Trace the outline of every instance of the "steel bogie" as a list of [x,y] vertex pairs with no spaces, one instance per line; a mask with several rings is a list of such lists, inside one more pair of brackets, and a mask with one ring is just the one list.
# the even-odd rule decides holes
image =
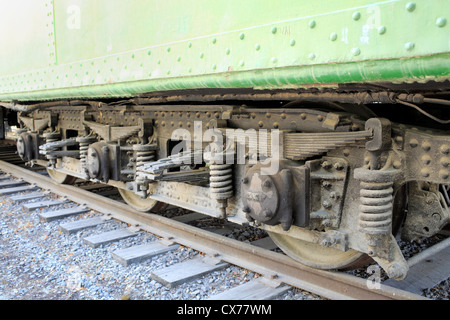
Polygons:
[[[406,277],[408,267],[393,236],[404,219],[402,236],[408,240],[437,233],[450,219],[448,204],[439,188],[449,178],[446,174],[449,139],[445,134],[429,132],[396,124],[384,118],[365,119],[346,112],[322,111],[307,108],[277,109],[224,106],[200,106],[198,111],[175,106],[120,106],[127,119],[114,118],[115,108],[106,108],[101,114],[88,106],[70,121],[77,123],[57,122],[55,127],[44,126],[42,130],[34,131],[24,126],[17,141],[18,153],[27,161],[47,166],[52,177],[60,183],[66,183],[73,177],[106,183],[118,187],[125,201],[138,211],[156,211],[165,204],[171,204],[238,223],[266,229],[278,245],[289,255],[303,263],[317,268],[330,269],[351,267],[373,258],[395,279]],[[72,127],[79,128],[77,137],[68,137],[67,132]],[[54,108],[54,112],[63,118],[64,109]],[[270,130],[266,130],[268,120],[272,124]],[[41,117],[42,110],[33,114]]]
[[[398,233],[407,240],[434,235],[449,223],[450,145],[448,112],[450,91],[448,0],[336,1],[295,2],[288,0],[262,4],[258,1],[201,1],[201,11],[195,6],[180,6],[180,0],[160,1],[155,12],[155,1],[78,1],[47,1],[25,0],[27,7],[6,0],[0,25],[11,33],[0,56],[0,105],[7,111],[8,123],[17,125],[16,140],[18,154],[28,165],[45,165],[51,178],[60,183],[73,183],[77,178],[117,186],[125,202],[138,211],[156,211],[167,203],[236,223],[265,229],[287,254],[307,265],[324,269],[347,268],[371,259],[380,264],[392,278],[403,279],[409,269],[394,237]],[[212,24],[198,18],[199,12],[207,14]]]

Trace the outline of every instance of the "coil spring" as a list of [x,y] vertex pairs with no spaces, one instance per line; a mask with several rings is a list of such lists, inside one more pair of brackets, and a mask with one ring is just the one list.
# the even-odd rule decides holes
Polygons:
[[81,166],[84,170],[86,172],[88,171],[87,164],[87,158],[88,154],[89,144],[88,142],[80,142],[79,144],[80,158]]
[[142,165],[148,162],[150,162],[154,161],[156,157],[155,152],[153,148],[153,146],[147,145],[133,145],[133,150],[136,151],[136,156],[135,154],[136,160],[136,165],[137,167]]
[[89,136],[81,136],[76,138],[76,140],[79,144],[80,160],[81,167],[87,175],[89,172],[87,162],[88,153],[89,145],[97,141],[96,137],[91,135],[87,135]]
[[45,138],[47,144],[50,143],[54,142],[59,141],[60,137],[61,136],[57,133],[46,133],[48,134],[44,134],[44,138]]
[[[52,143],[60,140],[60,134],[55,132],[51,133],[46,133],[43,135],[45,139],[46,144]],[[56,159],[56,157],[51,155],[46,155],[46,158],[49,160]]]
[[393,182],[374,182],[362,181],[360,184],[360,201],[359,230],[369,234],[387,234],[391,232],[393,200]]
[[217,200],[225,200],[231,198],[233,194],[232,168],[232,164],[210,164],[210,188],[213,198]]

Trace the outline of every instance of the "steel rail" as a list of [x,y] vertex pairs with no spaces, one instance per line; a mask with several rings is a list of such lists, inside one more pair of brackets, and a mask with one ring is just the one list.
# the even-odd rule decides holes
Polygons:
[[418,295],[381,284],[379,289],[369,289],[365,280],[351,275],[314,269],[303,265],[282,254],[267,250],[232,239],[217,235],[213,233],[157,215],[137,212],[125,204],[95,194],[73,186],[57,184],[49,178],[0,160],[0,170],[11,175],[22,179],[41,188],[49,190],[53,193],[83,205],[119,220],[166,239],[194,249],[224,261],[258,273],[275,282],[282,283],[293,286],[332,300],[348,300],[352,299],[365,300],[421,300],[426,298]]

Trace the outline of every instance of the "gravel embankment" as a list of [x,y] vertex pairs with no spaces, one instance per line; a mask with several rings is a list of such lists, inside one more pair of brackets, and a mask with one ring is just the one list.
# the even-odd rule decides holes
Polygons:
[[[112,251],[157,240],[156,236],[141,231],[138,236],[116,242],[93,249],[83,242],[83,237],[129,226],[113,219],[101,225],[73,234],[68,235],[62,232],[59,227],[61,220],[50,222],[41,222],[38,216],[39,210],[29,212],[23,209],[21,204],[10,202],[7,197],[0,197],[0,300],[117,300],[121,299],[144,300],[201,300],[258,277],[255,273],[232,266],[171,289],[167,288],[151,278],[151,272],[194,257],[200,253],[181,245],[177,250],[125,267],[116,262],[111,255]],[[400,242],[404,255],[408,258],[443,239],[441,235],[421,241],[408,243]],[[447,279],[433,288],[424,290],[423,295],[434,300],[448,300],[450,296],[450,281]],[[264,231],[251,228],[236,227],[228,236],[244,241],[252,241],[264,236]],[[322,300],[319,296],[297,289],[292,289],[277,299],[282,300]],[[216,219],[209,218],[192,223],[198,227],[215,228],[221,227],[222,222]],[[81,216],[65,218],[64,223],[97,215],[93,210]],[[165,211],[165,216],[172,217],[182,213],[182,209],[170,208]],[[348,273],[365,278],[369,276],[365,267]],[[77,206],[73,202],[59,207]],[[383,280],[387,277],[382,273]]]
[[[151,299],[174,300],[193,300],[204,299],[211,295],[218,293],[259,276],[252,272],[243,272],[239,267],[231,266],[170,290],[151,278],[151,272],[190,258],[198,254],[193,250],[182,246],[175,251],[126,267],[119,264],[111,256],[111,252],[134,245],[154,241],[156,236],[142,232],[138,236],[96,248],[92,248],[85,244],[82,239],[87,236],[127,226],[126,224],[112,220],[96,227],[70,235],[61,232],[59,228],[61,221],[41,222],[38,217],[39,210],[31,212],[22,209],[21,205],[9,202],[6,197],[0,197],[0,300],[118,300],[122,299],[143,300]],[[282,300],[321,299],[316,296],[300,290],[294,289],[278,298]],[[82,217],[81,216],[63,219],[65,223]],[[91,211],[83,217],[94,216],[95,212]],[[242,235],[243,231],[236,230],[236,234]],[[73,204],[63,206],[75,206]]]

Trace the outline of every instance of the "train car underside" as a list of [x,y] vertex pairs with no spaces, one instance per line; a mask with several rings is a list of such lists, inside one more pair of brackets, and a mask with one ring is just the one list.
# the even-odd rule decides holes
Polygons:
[[427,98],[419,94],[406,94],[389,92],[317,93],[262,92],[234,94],[191,94],[172,96],[151,96],[119,101],[59,101],[25,105],[9,104],[9,108],[16,111],[20,128],[17,132],[17,149],[20,156],[31,165],[45,165],[51,177],[60,183],[71,183],[77,178],[104,183],[117,187],[126,202],[139,211],[156,211],[167,203],[218,218],[224,218],[242,225],[250,225],[265,229],[280,248],[293,258],[309,266],[324,269],[340,269],[354,267],[373,258],[393,279],[404,279],[409,268],[394,237],[400,229],[402,239],[411,240],[436,234],[449,222],[448,189],[450,169],[450,137],[448,132],[426,125],[419,119],[410,122],[416,115],[403,113],[406,108],[430,102],[443,104],[441,114],[445,114],[446,100]]

